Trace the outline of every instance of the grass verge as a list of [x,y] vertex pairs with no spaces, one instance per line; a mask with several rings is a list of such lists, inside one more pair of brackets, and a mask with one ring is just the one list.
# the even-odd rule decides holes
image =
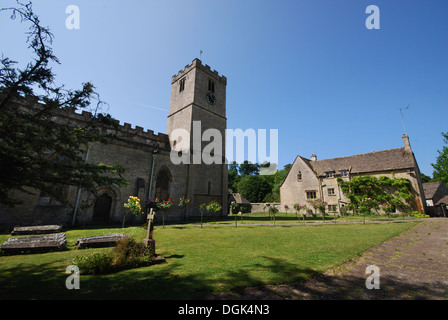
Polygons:
[[[202,228],[187,226],[168,226],[155,228],[156,252],[165,257],[167,263],[123,271],[107,275],[80,275],[80,290],[68,290],[65,286],[65,281],[68,276],[65,271],[75,257],[96,251],[111,250],[111,248],[75,250],[74,245],[78,237],[121,232],[131,235],[137,239],[143,239],[145,232],[144,227],[67,230],[68,251],[0,257],[0,299],[196,299],[200,293],[229,291],[244,287],[271,284],[285,284],[307,279],[313,275],[324,271],[360,254],[370,247],[391,237],[396,236],[414,226],[417,222],[351,225],[289,226],[247,226],[235,228],[223,226],[209,226]],[[10,235],[0,235],[0,242],[5,241]]]

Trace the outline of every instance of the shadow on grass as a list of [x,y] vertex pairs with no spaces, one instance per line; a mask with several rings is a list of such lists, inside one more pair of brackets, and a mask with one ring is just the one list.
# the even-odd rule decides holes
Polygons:
[[[185,255],[174,255],[166,256],[167,263],[119,272],[114,274],[90,276],[80,274],[80,289],[67,290],[65,283],[68,276],[65,272],[66,265],[52,263],[37,265],[23,265],[1,269],[0,284],[0,299],[4,300],[13,299],[21,299],[25,300],[32,299],[44,300],[51,299],[67,300],[72,299],[143,299],[164,300],[179,299],[183,300],[194,299],[200,299],[205,295],[214,291],[218,291],[221,286],[234,289],[264,284],[260,280],[255,278],[249,270],[233,270],[223,274],[220,278],[200,273],[185,275],[182,270],[183,266],[179,262]],[[280,259],[266,258],[266,263],[255,265],[255,269],[273,274],[271,278],[275,283],[281,283],[284,279],[292,276],[296,279],[307,278],[317,271],[307,269],[301,270],[294,265]]]
[[[250,299],[254,300],[273,299],[419,299],[431,299],[448,298],[447,284],[436,281],[432,283],[414,283],[391,276],[381,277],[381,290],[367,290],[365,284],[365,276],[322,276],[318,270],[299,267],[295,264],[278,258],[264,257],[264,262],[255,265],[254,270],[270,273],[269,282],[275,284],[267,286],[249,270],[230,270],[220,278],[211,279],[199,273],[192,275],[182,275],[182,265],[176,262],[185,257],[181,255],[166,256],[168,263],[119,272],[115,274],[100,276],[80,275],[80,290],[68,290],[64,285],[69,274],[65,274],[65,266],[50,264],[42,264],[38,266],[24,265],[1,269],[0,282],[0,300],[19,299],[27,300],[32,299],[42,300],[55,299],[59,300],[82,299],[112,299],[116,300],[139,299],[167,300],[178,299],[182,300],[195,299]],[[230,292],[219,293],[221,285],[232,288]],[[285,278],[293,281],[294,285],[278,285],[285,282]]]
[[[442,281],[437,280],[429,282],[428,281],[414,282],[416,279],[405,279],[391,275],[380,276],[380,289],[367,289],[366,284],[367,275],[356,276],[352,274],[348,275],[324,275],[316,270],[308,269],[299,269],[279,259],[267,258],[272,262],[269,268],[280,277],[284,275],[286,277],[294,275],[300,279],[291,284],[244,286],[245,282],[241,282],[241,286],[229,292],[203,294],[200,298],[210,300],[444,300],[448,299],[448,290],[446,284]],[[244,277],[250,277],[249,273],[244,273]]]

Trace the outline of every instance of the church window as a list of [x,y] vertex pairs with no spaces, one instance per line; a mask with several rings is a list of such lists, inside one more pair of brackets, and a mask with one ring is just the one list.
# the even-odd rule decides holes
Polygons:
[[180,80],[179,83],[179,92],[182,92],[184,90],[185,86],[185,78],[184,78]]
[[215,91],[214,81],[210,79],[208,81],[208,91],[210,91],[214,93]]
[[315,199],[317,198],[316,193],[316,191],[308,191],[306,192],[307,198],[308,199]]

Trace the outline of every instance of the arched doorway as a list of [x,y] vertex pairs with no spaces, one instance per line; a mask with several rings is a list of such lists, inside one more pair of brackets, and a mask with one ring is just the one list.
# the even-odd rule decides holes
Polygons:
[[112,197],[107,194],[108,193],[103,193],[102,195],[97,198],[94,205],[93,212],[92,222],[95,223],[104,223],[109,222],[109,218],[112,205]]
[[171,173],[167,167],[162,167],[159,171],[156,178],[155,197],[157,199],[160,201],[168,200],[170,196],[170,195]]

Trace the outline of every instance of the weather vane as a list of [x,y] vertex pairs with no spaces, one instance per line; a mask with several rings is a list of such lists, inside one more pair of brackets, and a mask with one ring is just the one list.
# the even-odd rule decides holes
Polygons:
[[[405,133],[407,136],[407,133],[404,119],[402,111],[402,108],[399,108],[400,110],[401,115],[404,128]],[[409,105],[405,108],[403,109],[407,110],[408,109],[410,105],[408,104]]]

